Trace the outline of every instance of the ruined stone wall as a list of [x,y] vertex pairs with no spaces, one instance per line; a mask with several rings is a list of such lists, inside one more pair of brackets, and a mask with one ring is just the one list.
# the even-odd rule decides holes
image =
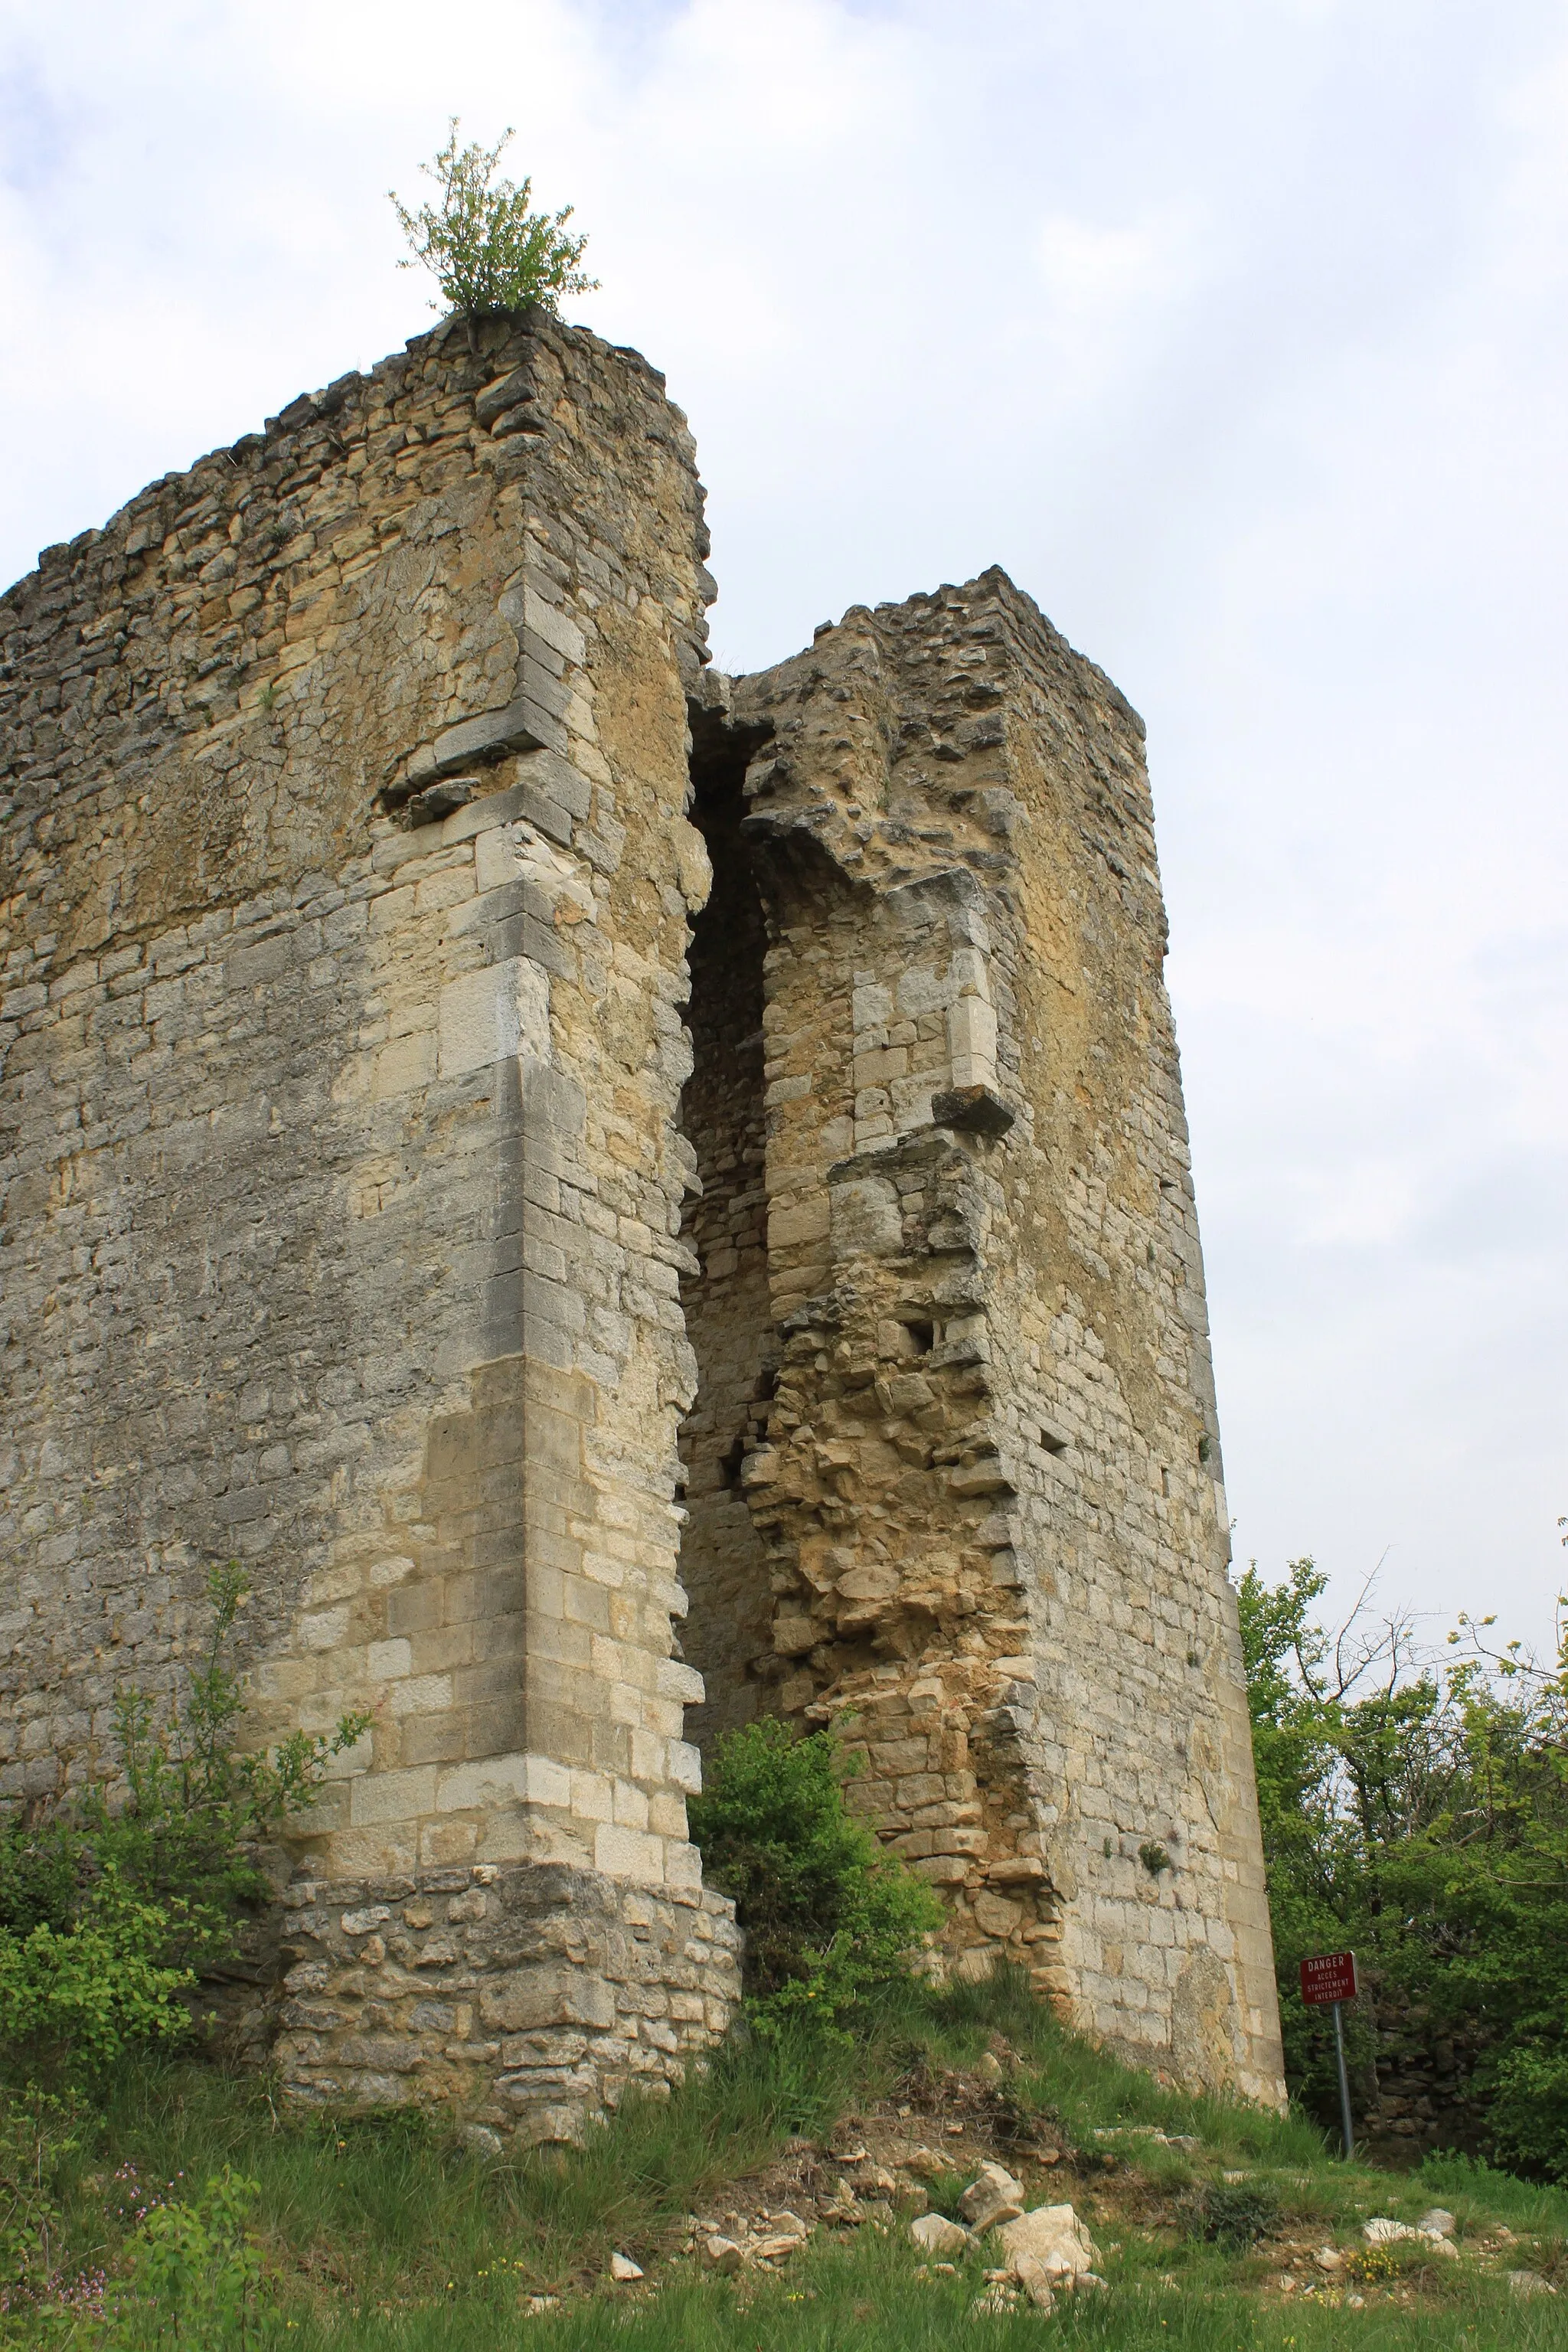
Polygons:
[[688,919],[708,887],[701,841],[688,824],[683,684],[701,657],[704,541],[689,436],[644,362],[540,321],[530,333],[489,330],[481,358],[442,330],[147,492],[0,599],[5,741],[0,1089],[5,1395],[0,1792],[36,1797],[110,1768],[115,1685],[165,1691],[204,1627],[203,1564],[235,1554],[247,1564],[254,1737],[368,1708],[374,1724],[296,1841],[281,2066],[297,2096],[458,2096],[473,2115],[554,2133],[634,2074],[667,2074],[724,2023],[734,1986],[734,1927],[684,1834],[698,1759],[681,1734],[699,1682],[675,1657],[674,1430],[694,1384],[679,1302],[680,1202],[691,1163],[674,1120],[690,1055],[681,1020]]
[[[745,1666],[764,1705],[803,1724],[837,1721],[866,1760],[856,1791],[884,1837],[945,1890],[961,1967],[1012,1956],[1096,2038],[1181,2077],[1276,2100],[1282,2093],[1268,1931],[1178,1065],[1162,976],[1164,929],[1139,723],[1108,680],[1069,649],[1002,573],[846,620],[804,656],[732,688],[731,723],[765,737],[745,771],[740,847],[769,910],[765,1021],[770,1285],[780,1369],[766,1423],[740,1473],[770,1564],[772,1640]],[[721,1709],[734,1653],[692,1647]]]
[[428,336],[144,494],[0,598],[0,1797],[36,1802],[112,1769],[115,1687],[167,1694],[205,1627],[205,1565],[244,1559],[252,1738],[373,1717],[281,1861],[285,1990],[276,2054],[297,2099],[450,2099],[477,2119],[558,2137],[637,2076],[664,2079],[724,2027],[736,1988],[736,1927],[685,1834],[701,1743],[761,1711],[838,1726],[867,1763],[856,1791],[883,1836],[945,1890],[953,1960],[977,1972],[1005,1953],[1098,2037],[1185,2079],[1279,2095],[1279,2044],[1197,1250],[1140,726],[1002,573],[846,620],[793,662],[732,687],[703,669],[706,539],[689,435],[645,362],[550,320]]

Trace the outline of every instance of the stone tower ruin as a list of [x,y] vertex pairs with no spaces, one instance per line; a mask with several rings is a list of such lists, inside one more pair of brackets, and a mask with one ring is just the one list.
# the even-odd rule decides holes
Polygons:
[[37,1802],[112,1770],[115,1687],[167,1691],[203,1630],[206,1564],[237,1556],[253,1583],[244,1623],[256,1741],[363,1707],[374,1719],[287,1856],[271,2033],[290,2095],[307,2101],[453,2100],[476,2119],[567,2137],[632,2080],[667,2076],[724,2029],[736,1994],[737,1928],[688,1839],[685,1805],[712,1737],[763,1712],[838,1731],[865,1761],[855,1790],[881,1836],[944,1891],[949,1964],[977,1974],[1005,1955],[1100,2042],[1184,2080],[1279,2102],[1281,2056],[1195,1223],[1140,720],[1001,572],[845,618],[773,671],[729,681],[706,667],[707,532],[687,424],[640,356],[539,316],[465,337],[443,327],[141,495],[0,599],[0,1198],[1,1795]]

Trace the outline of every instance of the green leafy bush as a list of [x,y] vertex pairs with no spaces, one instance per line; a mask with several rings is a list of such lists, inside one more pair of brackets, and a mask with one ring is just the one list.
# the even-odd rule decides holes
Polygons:
[[734,1897],[746,1936],[745,1978],[749,2015],[761,2032],[777,2032],[787,2020],[804,2020],[832,2034],[867,1990],[907,1974],[911,1949],[942,1918],[935,1891],[879,1847],[871,1832],[848,1811],[842,1789],[847,1768],[832,1735],[823,1731],[797,1740],[777,1719],[763,1718],[720,1740],[703,1793],[689,1804],[691,1829],[710,1880]]
[[1264,2180],[1213,2181],[1197,2195],[1193,2207],[1194,2233],[1211,2242],[1243,2250],[1275,2228],[1280,2210],[1278,2193]]
[[1344,2018],[1352,2067],[1363,2094],[1374,2081],[1377,2026],[1452,2046],[1472,2133],[1496,2157],[1541,2179],[1568,2180],[1568,1990],[1560,1960],[1568,1945],[1568,1624],[1560,1623],[1556,1662],[1541,1664],[1514,1643],[1490,1647],[1485,1621],[1460,1620],[1446,1655],[1426,1656],[1400,1620],[1372,1626],[1357,1617],[1331,1635],[1312,1617],[1327,1579],[1305,1558],[1274,1588],[1249,1570],[1238,1592],[1288,2072],[1292,2092],[1330,2120],[1337,2100],[1331,2026],[1300,2000],[1297,1964],[1304,1957],[1352,1945],[1363,1961],[1363,1995]]
[[202,1970],[233,1955],[239,1920],[270,1892],[254,1853],[290,1816],[312,1804],[330,1759],[362,1736],[369,1718],[345,1716],[331,1735],[295,1734],[268,1753],[241,1754],[236,1745],[246,1697],[226,1652],[247,1588],[232,1564],[208,1578],[214,1623],[206,1653],[160,1723],[147,1696],[132,1688],[119,1695],[114,1710],[124,1780],[114,1804],[102,1786],[37,1815],[15,1808],[0,1822],[0,2042],[14,2051],[101,2066],[128,2047],[177,2040],[190,2026],[185,1996]]
[[552,215],[529,211],[531,184],[526,176],[520,187],[504,179],[491,185],[500,157],[514,134],[510,130],[489,151],[473,142],[458,151],[458,119],[451,119],[447,142],[432,162],[419,167],[440,191],[440,202],[411,210],[393,193],[389,196],[414,252],[399,268],[426,267],[435,276],[442,299],[430,307],[452,310],[470,323],[488,315],[518,311],[535,304],[554,312],[561,296],[594,290],[598,284],[577,268],[587,237],[565,233],[572,206]]
[[50,2290],[68,2235],[62,2196],[70,2162],[80,2151],[79,2112],[76,2097],[35,2089],[0,2101],[0,2315]]
[[191,1968],[169,1964],[167,1955],[177,1936],[175,1915],[160,1906],[140,1902],[127,1892],[111,1864],[85,1896],[76,1916],[62,1932],[42,1921],[23,1936],[0,1928],[0,2039],[13,2048],[61,2049],[93,2065],[111,2062],[127,2044],[176,2040],[187,2030],[190,2018],[177,1997],[195,1981]]
[[259,2193],[258,2181],[235,2175],[227,2164],[195,2200],[161,2202],[147,2212],[129,2249],[132,2296],[121,2301],[110,2328],[110,2352],[162,2352],[162,2347],[191,2347],[191,2352],[206,2352],[216,2345],[242,2346],[260,2326],[261,2254],[247,2231],[247,2221]]
[[[1547,2032],[1518,2030],[1506,2049],[1484,2072],[1492,2095],[1489,2137],[1493,2154],[1508,2167],[1529,2177],[1568,2182],[1568,2051]],[[1547,2008],[1548,1999],[1543,1996],[1538,2006]]]

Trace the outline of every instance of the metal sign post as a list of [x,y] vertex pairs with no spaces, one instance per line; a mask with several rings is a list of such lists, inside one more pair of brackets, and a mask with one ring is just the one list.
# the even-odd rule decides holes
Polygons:
[[1300,1986],[1303,2003],[1312,2006],[1331,2005],[1333,2016],[1344,2154],[1347,2161],[1353,2156],[1354,2137],[1342,2025],[1342,2002],[1359,1997],[1358,1971],[1353,1951],[1303,1959],[1300,1964]]
[[1342,2026],[1342,2004],[1337,2000],[1332,2005],[1341,2105],[1344,2156],[1347,2161],[1352,2158],[1354,2147],[1353,2128]]

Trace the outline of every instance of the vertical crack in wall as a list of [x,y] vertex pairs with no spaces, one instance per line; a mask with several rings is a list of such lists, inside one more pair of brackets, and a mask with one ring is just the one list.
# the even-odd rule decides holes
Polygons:
[[778,1360],[769,1299],[763,1013],[766,925],[760,891],[741,829],[744,771],[760,731],[731,729],[718,713],[692,708],[693,818],[703,835],[713,867],[712,891],[695,921],[690,952],[693,1071],[682,1096],[682,1129],[695,1153],[699,1190],[687,1202],[682,1232],[700,1267],[682,1279],[682,1306],[699,1368],[699,1390],[679,1437],[686,1521],[679,1570],[690,1603],[683,1640],[687,1661],[705,1677],[706,1701],[688,1713],[688,1736],[707,1750],[717,1734],[750,1720],[759,1710],[758,1661],[771,1657],[773,1605],[767,1559],[748,1507],[741,1473],[765,1424]]
[[[693,811],[713,865],[712,892],[693,927],[689,1015],[694,1061],[681,1111],[700,1186],[683,1226],[699,1265],[681,1293],[700,1383],[680,1442],[687,1513],[680,1571],[691,1603],[683,1643],[708,1695],[688,1721],[698,1744],[765,1712],[806,1729],[832,1722],[862,1766],[854,1799],[879,1832],[947,1895],[950,1943],[988,1967],[999,1946],[1039,1973],[1060,1930],[1007,1702],[1016,1654],[1027,1651],[982,1328],[989,1137],[963,1140],[931,1121],[931,1099],[955,1072],[952,994],[978,956],[979,895],[968,876],[936,877],[879,900],[805,831],[776,827],[755,808],[768,730],[692,707]],[[882,1060],[902,1009],[911,1075],[889,1097],[856,1081],[856,1041]],[[877,1106],[894,1106],[908,1132],[896,1144]],[[896,972],[901,1009],[872,971]]]

